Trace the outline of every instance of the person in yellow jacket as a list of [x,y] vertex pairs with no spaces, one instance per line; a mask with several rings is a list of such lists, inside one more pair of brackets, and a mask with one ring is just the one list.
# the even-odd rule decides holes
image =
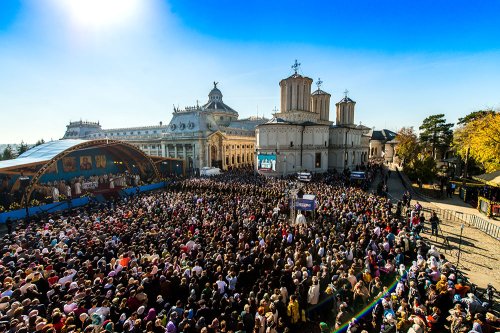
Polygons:
[[290,323],[292,324],[296,324],[299,322],[300,318],[299,304],[295,295],[291,295],[290,297],[290,301],[287,308],[287,313],[290,319]]

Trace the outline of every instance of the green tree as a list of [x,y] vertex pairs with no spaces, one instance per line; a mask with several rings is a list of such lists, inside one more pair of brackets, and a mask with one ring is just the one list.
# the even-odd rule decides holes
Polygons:
[[7,160],[15,158],[13,149],[12,148],[10,145],[7,145],[7,146],[4,150],[1,156],[2,160]]
[[35,143],[34,147],[35,146],[38,146],[45,143],[44,139],[43,138],[39,140]]
[[480,110],[472,112],[466,116],[458,119],[457,125],[464,126],[466,125],[470,122],[484,117],[488,115],[489,114],[493,114],[497,113],[493,110],[491,109],[489,110]]
[[446,123],[446,121],[443,114],[438,114],[436,115],[432,115],[424,119],[423,123],[419,128],[421,132],[420,135],[420,142],[425,145],[429,146],[432,152],[432,157],[436,160],[436,152],[440,151],[443,157],[445,151],[449,148],[451,144],[453,139],[453,135],[452,128],[455,125],[452,123]]
[[417,181],[419,180],[423,183],[432,183],[435,177],[437,172],[436,167],[436,162],[432,156],[425,152],[421,152],[412,161],[404,166],[403,170],[406,175],[413,181]]
[[399,130],[395,139],[398,142],[396,146],[396,156],[398,156],[403,163],[405,165],[412,162],[412,160],[416,159],[418,154],[420,153],[421,147],[418,142],[418,139],[413,127],[404,127]]
[[29,146],[25,143],[24,142],[23,140],[17,148],[17,154],[18,156],[25,152],[29,149]]

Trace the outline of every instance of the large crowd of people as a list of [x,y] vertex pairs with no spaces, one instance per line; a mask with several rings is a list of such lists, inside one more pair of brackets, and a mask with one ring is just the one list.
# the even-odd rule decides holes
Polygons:
[[[491,305],[480,302],[444,255],[420,239],[414,225],[406,220],[404,212],[389,199],[350,185],[344,174],[333,174],[317,177],[301,189],[316,196],[316,211],[305,213],[301,224],[289,220],[290,179],[272,179],[238,171],[233,171],[211,178],[191,178],[173,183],[167,189],[79,209],[59,215],[46,216],[18,224],[14,231],[2,239],[0,267],[0,332],[64,333],[68,332],[197,333],[234,332],[241,333],[330,332],[343,329],[352,332],[494,332],[499,321],[488,311]],[[406,200],[404,209],[419,210]],[[361,310],[365,315],[356,317]]]

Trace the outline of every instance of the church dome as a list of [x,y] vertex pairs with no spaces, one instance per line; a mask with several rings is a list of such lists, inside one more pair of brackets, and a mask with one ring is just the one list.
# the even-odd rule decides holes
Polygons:
[[354,101],[350,98],[348,96],[349,91],[346,89],[344,92],[344,98],[343,98],[336,104],[347,103],[357,103]]
[[356,103],[353,100],[346,96],[345,97],[341,99],[338,103]]
[[222,101],[222,98],[223,96],[221,92],[217,87],[218,82],[214,82],[214,88],[210,91],[209,96],[209,101]]
[[310,94],[313,95],[330,95],[330,94],[318,88],[317,90]]
[[223,96],[221,92],[217,87],[218,82],[214,82],[214,88],[210,91],[209,96],[209,100],[203,107],[204,111],[222,112],[231,114],[231,116],[238,116],[238,113],[230,107],[224,103],[223,104],[222,98]]

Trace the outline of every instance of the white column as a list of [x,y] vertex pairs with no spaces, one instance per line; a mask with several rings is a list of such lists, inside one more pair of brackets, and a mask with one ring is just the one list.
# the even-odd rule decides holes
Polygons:
[[205,142],[204,141],[200,139],[199,142],[198,148],[199,152],[198,154],[199,162],[199,168],[202,168],[204,164],[203,161],[205,155],[204,146]]
[[166,157],[165,152],[165,144],[163,141],[161,144],[161,155],[159,156]]
[[286,110],[287,92],[287,88],[286,81],[284,81],[282,86],[281,89],[281,107],[280,112],[285,112]]
[[191,144],[192,150],[192,158],[193,168],[194,168],[198,167],[196,165],[197,162],[196,161],[196,154],[195,143],[193,143]]
[[293,97],[293,88],[292,84],[288,84],[288,81],[287,83],[287,107],[286,111],[288,111],[292,109]]
[[174,145],[174,150],[175,154],[174,157],[177,158],[178,158],[177,144]]
[[221,150],[222,157],[221,158],[222,168],[223,170],[226,166],[227,168],[226,162],[226,158],[225,154],[226,154],[225,150],[225,146],[226,146],[224,142],[223,143],[221,148],[222,152]]
[[303,106],[304,110],[309,111],[313,111],[310,108],[310,97],[308,100],[307,96],[308,97],[307,89],[307,85],[303,85]]
[[329,120],[330,108],[330,99],[327,95],[327,97],[325,97],[325,102],[326,116],[325,120]]
[[211,166],[210,161],[210,155],[211,151],[210,153],[211,148],[209,143],[207,142],[205,147],[206,155],[206,166]]
[[296,100],[295,110],[300,109],[300,84],[298,83],[297,82],[296,87],[295,102]]

